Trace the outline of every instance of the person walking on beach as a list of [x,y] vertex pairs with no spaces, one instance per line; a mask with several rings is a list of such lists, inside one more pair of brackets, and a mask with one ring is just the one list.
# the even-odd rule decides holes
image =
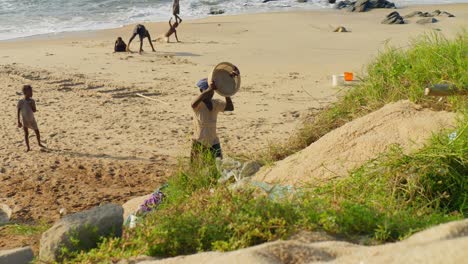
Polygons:
[[209,153],[214,158],[223,158],[220,142],[216,132],[217,118],[219,112],[234,111],[234,106],[230,97],[225,97],[225,101],[217,99],[213,99],[215,89],[217,89],[213,81],[209,85],[207,79],[202,79],[197,84],[198,89],[199,87],[201,93],[192,103],[192,108],[194,112],[194,131],[191,154],[191,160],[193,161],[200,157],[200,154],[205,153]]
[[179,24],[182,23],[182,20],[179,15],[180,13],[180,7],[179,0],[174,0],[173,3],[173,14],[175,18],[175,23]]
[[[24,99],[20,99],[17,105],[17,109],[18,127],[24,129],[25,137],[25,141],[27,148],[26,152],[30,151],[29,136],[29,129],[33,129],[36,135],[37,141],[40,147],[45,147],[41,142],[40,137],[40,133],[35,119],[34,114],[37,110],[35,101],[32,99],[33,93],[32,87],[29,85],[23,85],[22,91],[24,95]],[[21,120],[20,115],[22,117],[23,123]]]
[[139,24],[134,28],[133,34],[128,43],[127,50],[127,51],[131,52],[130,47],[131,43],[136,36],[137,35],[139,36],[140,40],[140,46],[139,53],[141,54],[143,51],[143,42],[144,38],[148,38],[148,40],[151,46],[153,52],[155,52],[155,50],[151,41],[150,33],[149,32],[143,25]]

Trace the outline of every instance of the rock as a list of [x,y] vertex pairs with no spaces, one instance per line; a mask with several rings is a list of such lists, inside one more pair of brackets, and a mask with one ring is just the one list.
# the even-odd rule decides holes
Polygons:
[[149,195],[146,195],[134,198],[128,201],[122,205],[123,209],[123,218],[124,222],[126,221],[131,214],[136,213],[145,200],[148,199],[151,194],[147,194]]
[[339,26],[341,27],[337,27],[333,32],[349,32],[345,27]]
[[436,10],[432,12],[432,16],[438,16],[442,13],[441,12],[440,10]]
[[241,179],[246,178],[252,176],[261,169],[261,164],[255,161],[250,161],[245,163],[244,164],[240,172],[240,177]]
[[426,17],[428,18],[423,18],[416,21],[417,24],[427,24],[436,23],[438,20],[434,18],[430,17]]
[[[66,216],[54,224],[54,226],[42,234],[40,245],[39,260],[49,262],[59,261],[64,257],[61,252],[64,247],[70,251],[83,250],[94,248],[102,237],[119,237],[122,235],[123,215],[123,208],[119,205],[111,204],[107,204],[102,206],[92,208],[92,209]],[[80,243],[73,243],[72,240],[78,240]]]
[[34,255],[31,247],[22,247],[24,248],[19,248],[8,250],[0,250],[0,264],[27,264],[33,261]]
[[10,219],[12,214],[12,210],[8,205],[4,204],[0,204],[0,225],[6,224],[8,223]]
[[445,11],[443,11],[438,15],[441,16],[454,17],[456,16],[450,13]]
[[363,12],[367,11],[370,6],[370,1],[368,0],[359,0],[355,2],[354,7],[353,13],[354,12]]
[[454,15],[445,11],[436,10],[431,13],[418,11],[411,12],[410,14],[404,16],[404,18],[421,17],[432,17],[439,16],[454,17]]
[[336,2],[336,0],[328,0],[328,3],[333,4],[337,3]]
[[348,0],[344,0],[346,1],[340,1],[335,7],[335,8],[340,9],[346,9],[351,12],[364,12],[377,8],[387,8],[396,9],[395,4],[386,0],[358,0],[353,2]]
[[421,16],[423,13],[420,11],[414,11],[402,17],[407,18],[411,18],[417,16]]
[[297,0],[298,3],[305,3],[309,0]]
[[215,7],[211,7],[209,13],[211,15],[218,15],[223,14],[226,12],[222,9],[216,8]]
[[387,15],[385,19],[380,23],[385,24],[405,24],[403,17],[401,17],[399,13],[395,11]]

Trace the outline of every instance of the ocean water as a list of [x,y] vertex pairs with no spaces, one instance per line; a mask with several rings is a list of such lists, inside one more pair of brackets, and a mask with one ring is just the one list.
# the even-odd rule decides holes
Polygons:
[[[165,21],[170,18],[172,11],[172,0],[0,0],[0,40],[4,40],[44,34],[51,34],[65,32],[114,28],[137,22],[150,22]],[[226,14],[234,14],[276,11],[285,11],[293,9],[309,9],[330,8],[334,7],[325,0],[309,0],[305,3],[299,3],[295,0],[279,0],[263,4],[260,0],[180,0],[182,18],[198,18],[207,16],[211,6],[226,10]],[[453,3],[468,2],[468,0],[396,0],[397,5],[447,3]]]

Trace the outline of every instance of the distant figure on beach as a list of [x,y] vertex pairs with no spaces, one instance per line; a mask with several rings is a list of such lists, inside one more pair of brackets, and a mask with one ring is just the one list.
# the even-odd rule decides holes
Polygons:
[[[221,158],[223,157],[219,138],[218,138],[216,130],[217,124],[217,117],[219,112],[234,111],[234,106],[230,97],[225,97],[225,101],[217,99],[213,99],[214,93],[217,88],[214,82],[208,83],[208,79],[202,79],[196,84],[201,93],[192,103],[192,108],[194,112],[194,131],[191,154],[191,160],[193,161],[199,158],[202,153],[209,153],[214,158]],[[232,72],[233,75],[240,74],[237,72]]]
[[170,42],[170,37],[173,33],[175,37],[177,42],[180,42],[178,38],[177,31],[176,29],[179,25],[182,21],[180,18],[180,23],[178,22],[177,17],[173,25],[172,23],[172,16],[171,19],[169,21],[169,25],[170,27],[166,34],[164,36],[165,41],[168,43]]
[[143,40],[144,38],[148,38],[148,40],[151,46],[153,52],[155,52],[155,50],[151,41],[150,33],[149,32],[143,25],[139,24],[137,24],[133,32],[133,34],[129,41],[127,48],[127,51],[131,52],[130,49],[130,47],[131,43],[136,36],[137,35],[139,36],[140,40],[140,46],[139,53],[141,54],[143,51]]
[[126,44],[121,37],[118,37],[115,43],[114,50],[114,52],[126,52],[127,50],[127,46]]
[[[18,127],[24,129],[26,146],[27,146],[27,152],[30,151],[29,136],[29,129],[34,129],[38,143],[40,147],[45,147],[41,142],[40,137],[40,133],[35,119],[34,114],[37,110],[35,101],[32,99],[33,93],[32,87],[29,85],[23,85],[22,91],[24,95],[24,99],[19,100],[17,105],[17,109]],[[23,122],[21,122],[21,117],[22,119]]]
[[178,24],[182,23],[182,19],[179,17],[180,11],[180,9],[179,0],[174,0],[173,5],[173,14],[175,18],[177,24]]

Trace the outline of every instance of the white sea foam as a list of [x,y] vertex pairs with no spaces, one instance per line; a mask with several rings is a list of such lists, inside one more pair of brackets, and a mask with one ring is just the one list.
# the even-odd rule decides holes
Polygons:
[[[45,34],[51,34],[63,32],[114,28],[137,22],[162,21],[168,20],[171,16],[172,0],[0,0],[0,40],[10,39]],[[225,10],[227,14],[234,14],[289,10],[296,9],[316,9],[333,7],[325,0],[310,0],[305,3],[299,3],[295,0],[280,0],[264,3],[260,0],[180,0],[181,8],[181,16],[185,18],[198,18],[207,16],[211,7],[216,7]],[[468,0],[395,0],[394,2],[400,5],[468,2]]]

